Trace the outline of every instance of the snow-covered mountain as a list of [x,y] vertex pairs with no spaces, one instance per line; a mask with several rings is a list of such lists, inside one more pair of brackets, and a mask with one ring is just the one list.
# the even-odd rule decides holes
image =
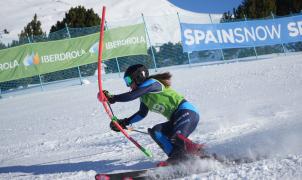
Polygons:
[[[1,0],[0,3],[1,10],[0,11],[0,31],[6,29],[11,33],[7,34],[3,34],[1,41],[7,43],[11,42],[13,39],[17,39],[21,31],[33,18],[34,14],[37,13],[38,18],[41,22],[43,31],[48,33],[50,28],[58,21],[62,20],[68,10],[72,7],[80,5],[84,6],[86,9],[91,8],[101,16],[102,6],[106,6],[107,10],[106,18],[108,22],[113,24],[115,26],[132,23],[142,22],[142,12],[146,18],[146,22],[151,34],[152,43],[163,43],[169,41],[179,41],[180,37],[179,32],[179,25],[177,17],[177,12],[186,20],[198,22],[209,23],[210,21],[208,14],[198,14],[180,9],[176,7],[168,1],[164,0],[146,0],[142,1],[138,0],[79,0],[75,1],[65,0],[8,0],[10,1]],[[217,21],[222,16],[218,14],[213,15],[213,19]]]
[[[240,157],[261,158],[252,163],[226,166],[212,161],[195,161],[180,167],[172,168],[181,171],[189,171],[193,174],[185,179],[302,179],[302,114],[302,54],[284,56],[244,62],[206,66],[181,67],[169,68],[173,75],[172,87],[181,93],[200,110],[201,118],[197,130],[189,137],[195,141],[207,144],[208,151],[229,157]],[[129,132],[131,136],[153,152],[154,157],[150,159],[146,157],[120,133],[112,132],[109,127],[109,119],[102,106],[97,100],[96,96],[98,89],[96,78],[92,77],[88,85],[56,88],[56,90],[48,90],[48,86],[45,87],[46,91],[42,92],[37,88],[34,93],[15,96],[7,94],[0,102],[0,179],[28,180],[39,179],[92,179],[96,172],[104,173],[138,169],[150,167],[156,162],[167,158],[153,140],[147,135],[134,132]],[[112,106],[114,112],[120,118],[127,117],[138,110],[139,102],[135,101],[127,103],[117,103]],[[127,91],[122,78],[114,78],[107,77],[103,84],[104,88],[115,94]],[[133,125],[133,128],[144,131],[158,123],[166,121],[163,117],[153,113],[149,113],[145,120]],[[166,175],[173,174],[171,169],[161,174]],[[201,170],[205,173],[195,173]]]

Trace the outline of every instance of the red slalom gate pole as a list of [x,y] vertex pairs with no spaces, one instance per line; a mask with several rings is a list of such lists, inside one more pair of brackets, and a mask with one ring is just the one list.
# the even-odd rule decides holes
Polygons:
[[103,6],[102,13],[101,23],[100,30],[99,46],[98,61],[98,81],[100,97],[102,101],[106,101],[107,99],[102,91],[102,80],[101,82],[102,78],[101,74],[102,66],[101,68],[102,60],[103,43],[104,35],[104,28],[105,18],[106,8],[107,7]]
[[103,92],[102,83],[102,72],[101,74],[102,66],[101,68],[102,62],[102,53],[103,49],[104,31],[105,15],[106,11],[106,7],[104,5],[102,11],[102,16],[100,30],[99,48],[98,59],[98,75],[99,95],[99,99],[102,103],[106,112],[114,124],[124,135],[127,138],[137,147],[148,157],[152,157],[152,156],[151,152],[143,147],[136,141],[130,136],[128,134],[120,125],[117,121],[117,119],[113,114],[112,110],[111,110],[106,97]]

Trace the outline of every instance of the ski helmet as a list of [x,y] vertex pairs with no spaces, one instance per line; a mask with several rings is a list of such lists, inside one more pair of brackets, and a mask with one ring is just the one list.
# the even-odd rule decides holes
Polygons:
[[125,72],[124,77],[125,82],[128,87],[134,82],[136,85],[140,85],[142,83],[147,79],[148,79],[149,75],[149,71],[148,70],[144,65],[140,64],[137,64],[129,66]]

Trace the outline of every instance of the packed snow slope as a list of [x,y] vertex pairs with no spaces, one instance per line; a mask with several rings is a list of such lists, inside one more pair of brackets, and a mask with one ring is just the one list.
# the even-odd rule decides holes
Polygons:
[[[289,54],[288,55],[251,61],[227,63],[206,66],[180,67],[174,67],[167,69],[160,69],[159,72],[169,71],[173,74],[172,87],[182,94],[200,110],[201,118],[197,128],[190,138],[197,142],[207,144],[207,150],[231,158],[247,157],[256,159],[253,163],[227,166],[213,161],[196,161],[178,168],[186,172],[190,171],[193,175],[188,175],[186,179],[302,179],[302,173],[302,77],[302,54]],[[128,132],[131,136],[153,152],[154,157],[150,159],[146,157],[120,133],[112,132],[109,127],[109,119],[102,106],[97,100],[98,85],[94,76],[87,85],[61,88],[54,90],[21,95],[0,99],[0,179],[93,179],[95,173],[105,173],[146,168],[153,166],[156,162],[167,158],[164,154],[148,135],[135,132]],[[127,117],[138,110],[139,102],[138,100],[128,103],[117,103],[111,106],[119,118]],[[102,87],[115,94],[128,91],[121,78],[106,78]],[[144,120],[133,125],[134,128],[142,131],[166,120],[161,116],[150,112]],[[178,178],[173,176],[173,169],[167,169],[164,174],[170,178]]]
[[[66,0],[8,0],[0,0],[0,27],[0,31],[7,29],[10,34],[5,34],[1,33],[0,41],[6,44],[18,39],[18,36],[24,28],[33,18],[36,13],[39,21],[40,21],[43,32],[49,33],[50,28],[58,22],[56,21],[62,21],[68,11],[72,7],[83,6],[87,9],[91,8],[101,17],[102,6],[106,6],[106,23],[111,27],[133,24],[142,23],[142,13],[144,14],[150,35],[153,43],[179,42],[180,38],[179,23],[177,17],[177,11],[180,15],[182,20],[198,23],[209,23],[211,22],[208,14],[198,14],[178,8],[166,0],[96,0],[78,0],[74,1]],[[221,14],[213,14],[212,17],[214,22],[218,22],[222,16]]]

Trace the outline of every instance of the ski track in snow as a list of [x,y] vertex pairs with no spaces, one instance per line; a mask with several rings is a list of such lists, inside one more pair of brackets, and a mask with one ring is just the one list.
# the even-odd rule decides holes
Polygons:
[[[302,120],[301,115],[302,105],[302,54],[291,54],[290,55],[253,61],[228,63],[216,65],[185,67],[175,67],[158,70],[162,72],[169,70],[173,75],[172,86],[181,93],[200,110],[201,118],[197,130],[189,137],[195,141],[207,144],[207,151],[229,158],[253,158],[255,162],[228,166],[212,161],[197,161],[160,172],[170,178],[177,178],[174,174],[190,172],[185,179],[302,179],[302,140]],[[92,77],[87,85],[79,86],[73,86],[21,95],[8,95],[0,101],[0,179],[92,179],[97,172],[108,173],[152,167],[156,162],[167,158],[149,136],[135,132],[129,132],[134,139],[153,152],[154,156],[151,160],[147,158],[121,134],[110,131],[108,117],[96,97],[98,89],[96,78]],[[128,117],[138,109],[138,100],[127,103],[117,103],[111,106],[119,118]],[[132,126],[142,132],[165,119],[159,115],[150,112],[146,119]],[[121,78],[106,78],[103,86],[113,93],[120,93],[128,90]]]

